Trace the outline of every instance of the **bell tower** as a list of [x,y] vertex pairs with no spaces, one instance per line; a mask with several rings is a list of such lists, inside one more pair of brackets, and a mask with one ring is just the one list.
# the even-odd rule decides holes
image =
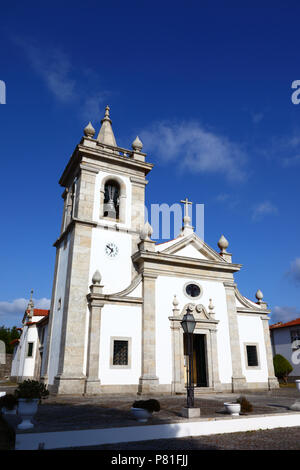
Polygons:
[[131,257],[138,249],[140,231],[144,225],[146,176],[154,166],[146,161],[146,154],[142,152],[142,143],[138,137],[133,141],[131,150],[118,147],[112,127],[109,108],[107,105],[97,138],[95,138],[95,130],[90,122],[84,129],[84,135],[74,151],[59,181],[64,190],[62,195],[64,202],[63,216],[60,234],[54,244],[56,248],[56,256],[46,360],[46,373],[43,379],[54,393],[84,393],[86,372],[88,312],[87,296],[93,275],[97,270],[101,272],[104,294],[113,294],[126,289],[136,274]]

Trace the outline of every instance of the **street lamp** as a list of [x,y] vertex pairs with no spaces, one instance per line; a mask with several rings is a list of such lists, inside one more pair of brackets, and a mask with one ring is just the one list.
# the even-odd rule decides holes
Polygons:
[[193,340],[193,333],[195,328],[196,322],[193,315],[189,309],[187,309],[187,313],[183,317],[181,324],[184,332],[187,336],[187,350],[189,358],[188,370],[187,379],[187,408],[194,408],[194,390],[192,373],[193,369],[193,352],[192,348]]

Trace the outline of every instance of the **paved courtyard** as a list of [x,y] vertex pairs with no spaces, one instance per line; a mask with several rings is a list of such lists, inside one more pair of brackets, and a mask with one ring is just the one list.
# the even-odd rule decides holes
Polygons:
[[[130,409],[134,400],[141,398],[134,395],[105,395],[92,397],[74,396],[51,396],[42,403],[35,418],[35,429],[26,432],[49,432],[73,430],[145,425],[145,423],[138,423],[131,414]],[[202,449],[300,449],[300,428],[288,428],[271,430],[188,438],[108,445],[95,447],[101,449],[137,449],[163,449],[167,450]],[[248,392],[243,395],[253,404],[253,411],[246,415],[251,416],[259,414],[289,413],[288,407],[299,398],[299,394],[295,388],[282,388],[277,390],[262,392]],[[186,420],[181,415],[181,410],[185,403],[185,395],[174,396],[160,396],[161,412],[155,413],[146,425],[172,423],[179,423]],[[223,402],[228,401],[234,401],[241,394],[212,393],[214,394],[201,394],[195,398],[195,406],[200,407],[202,418],[213,418],[225,416],[223,412]],[[10,417],[10,423],[15,427],[19,421],[19,417]],[[0,391],[5,390],[9,393],[13,392],[13,387],[0,386]]]

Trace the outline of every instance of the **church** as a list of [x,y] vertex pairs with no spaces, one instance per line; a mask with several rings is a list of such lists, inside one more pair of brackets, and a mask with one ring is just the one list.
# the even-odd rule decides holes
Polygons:
[[159,244],[151,239],[152,228],[145,220],[145,200],[146,176],[154,167],[146,158],[141,140],[137,137],[132,144],[131,151],[117,146],[108,106],[98,135],[90,122],[84,130],[84,135],[74,151],[59,181],[64,190],[62,196],[64,202],[61,229],[55,244],[56,258],[51,305],[38,378],[45,382],[52,393],[65,394],[137,393],[150,395],[160,393],[185,393],[187,359],[186,339],[180,322],[187,311],[193,313],[196,323],[193,342],[193,381],[198,390],[231,392],[253,389],[269,389],[278,387],[278,382],[274,374],[268,318],[269,311],[260,290],[256,294],[256,300],[248,300],[238,290],[234,276],[242,266],[232,262],[232,255],[227,251],[228,242],[223,235],[219,240],[217,252],[194,233],[188,213],[188,199],[185,200],[185,214],[181,231],[175,239]]

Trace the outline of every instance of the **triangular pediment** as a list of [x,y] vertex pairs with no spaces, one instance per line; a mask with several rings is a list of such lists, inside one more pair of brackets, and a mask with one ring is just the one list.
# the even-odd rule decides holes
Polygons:
[[159,250],[161,253],[175,255],[181,257],[187,257],[201,260],[206,260],[218,262],[226,262],[217,252],[210,247],[194,233],[186,237],[178,238],[178,240],[170,246],[162,250]]

